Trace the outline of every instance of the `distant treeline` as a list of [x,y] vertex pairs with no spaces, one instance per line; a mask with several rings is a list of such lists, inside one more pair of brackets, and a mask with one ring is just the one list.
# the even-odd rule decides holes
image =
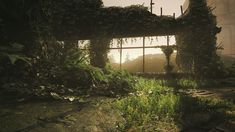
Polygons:
[[[145,72],[164,72],[164,67],[166,63],[166,60],[164,54],[148,54],[150,55],[145,55]],[[142,72],[143,68],[143,56],[141,56],[137,58],[136,59],[127,61],[122,64],[122,68],[130,72],[136,73],[134,72]],[[233,57],[226,55],[222,55],[221,58],[224,63],[226,67],[231,66],[234,61],[235,63],[235,57]],[[173,54],[171,57],[171,62],[174,66],[174,72],[178,71],[179,69],[179,68],[176,63],[176,54]],[[119,63],[116,63],[110,62],[110,65],[115,69],[119,69]]]

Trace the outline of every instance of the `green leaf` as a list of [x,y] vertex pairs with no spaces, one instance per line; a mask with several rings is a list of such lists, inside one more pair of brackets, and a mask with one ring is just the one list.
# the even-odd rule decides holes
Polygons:
[[30,64],[29,60],[31,59],[28,58],[20,55],[12,54],[6,54],[10,60],[12,64],[15,64],[16,61],[20,60],[25,62],[29,64]]

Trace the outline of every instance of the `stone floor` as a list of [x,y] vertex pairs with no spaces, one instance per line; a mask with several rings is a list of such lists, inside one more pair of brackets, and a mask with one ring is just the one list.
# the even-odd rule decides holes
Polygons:
[[20,103],[9,104],[1,105],[0,108],[0,132],[109,132],[113,132],[118,131],[118,127],[120,123],[124,123],[124,120],[118,112],[112,109],[108,108],[105,104],[100,102],[110,101],[110,99],[92,99],[88,102],[84,103],[75,102],[69,103],[71,102],[51,101],[33,101],[29,103],[24,102]]

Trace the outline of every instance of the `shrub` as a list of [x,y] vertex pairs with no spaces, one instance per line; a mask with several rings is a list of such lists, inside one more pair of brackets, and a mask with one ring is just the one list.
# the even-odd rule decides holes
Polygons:
[[61,79],[65,86],[69,88],[85,88],[89,89],[92,86],[96,86],[102,83],[106,83],[108,82],[107,78],[101,69],[93,67],[89,65],[83,64],[78,64],[77,66],[67,67],[65,67],[62,71]]
[[125,71],[119,71],[109,70],[108,74],[107,72],[108,82],[108,88],[111,92],[112,93],[116,95],[125,95],[133,91],[134,90],[135,82],[135,77],[134,77],[127,72]]

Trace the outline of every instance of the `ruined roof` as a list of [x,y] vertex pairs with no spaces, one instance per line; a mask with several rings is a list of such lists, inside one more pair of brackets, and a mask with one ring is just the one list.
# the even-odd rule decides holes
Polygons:
[[178,26],[177,20],[172,16],[158,16],[153,14],[148,11],[146,7],[140,6],[132,6],[121,8],[123,7],[112,7],[104,8],[104,7],[94,10],[86,10],[84,13],[84,10],[77,10],[74,5],[70,5],[61,12],[54,15],[53,20],[52,26],[53,32],[56,37],[61,40],[68,40],[89,39],[98,35],[104,35],[111,38],[128,37],[150,36],[154,36],[169,35],[176,34]]

